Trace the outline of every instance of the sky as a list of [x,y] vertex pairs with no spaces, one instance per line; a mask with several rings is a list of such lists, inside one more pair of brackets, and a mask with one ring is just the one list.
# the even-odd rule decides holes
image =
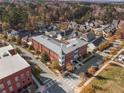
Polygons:
[[[61,1],[85,1],[89,2],[87,1],[92,2],[111,2],[109,1],[114,2],[112,1],[117,2],[124,2],[124,0],[60,0]],[[59,1],[59,0],[58,0],[58,1]]]
[[124,0],[52,0],[55,1],[79,1],[92,2],[124,2]]
[[[124,0],[42,0],[43,1],[79,1],[92,2],[124,2]],[[0,2],[5,2],[10,1],[8,2],[17,1],[27,1],[25,0],[0,0]],[[31,0],[26,0],[29,1],[33,1]],[[36,0],[36,1],[40,1],[40,0]]]

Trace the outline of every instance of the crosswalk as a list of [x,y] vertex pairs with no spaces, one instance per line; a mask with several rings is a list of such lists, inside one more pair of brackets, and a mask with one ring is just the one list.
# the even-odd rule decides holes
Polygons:
[[[71,92],[67,92],[71,90],[72,92],[77,86],[78,85],[74,83],[75,81],[72,76],[69,76],[66,78],[59,77],[55,79],[57,80],[48,79],[43,82],[45,85],[46,89],[48,89],[57,84],[59,85],[57,86],[64,88],[64,90],[68,91],[66,92],[69,93],[73,93]],[[76,75],[72,75],[76,78],[80,78]]]
[[[75,85],[73,81],[75,80],[70,76],[66,77],[68,78],[58,78],[62,80],[59,81],[61,81],[69,87],[69,88],[74,89],[76,87],[76,83]],[[79,78],[77,76],[74,77]]]
[[64,79],[63,78],[63,82],[68,85],[71,89],[73,89],[77,86],[75,85],[70,81],[72,80]]
[[55,80],[47,79],[47,80],[43,82],[46,86],[47,89],[51,87],[55,84],[56,84],[56,81]]
[[47,89],[51,87],[57,83],[57,82],[62,81],[63,81],[63,83],[70,87],[72,89],[73,89],[77,86],[70,81],[74,79],[71,78],[67,79],[69,78],[65,79],[60,78],[56,81],[57,80],[52,80],[48,79],[45,81],[44,82],[46,86]]

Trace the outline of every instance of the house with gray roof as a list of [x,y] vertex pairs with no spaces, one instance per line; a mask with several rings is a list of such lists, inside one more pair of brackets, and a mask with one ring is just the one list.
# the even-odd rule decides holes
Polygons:
[[95,39],[95,33],[93,31],[89,31],[91,32],[88,32],[84,34],[83,34],[82,38],[86,41],[89,42]]
[[99,36],[97,37],[93,40],[89,42],[88,47],[88,51],[91,52],[92,52],[98,48],[100,44],[101,44],[107,40],[102,36]]

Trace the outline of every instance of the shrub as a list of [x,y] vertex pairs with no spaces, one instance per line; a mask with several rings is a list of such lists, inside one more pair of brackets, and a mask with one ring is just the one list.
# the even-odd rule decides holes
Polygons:
[[67,63],[66,68],[70,73],[73,69],[73,65],[71,63]]
[[82,90],[80,93],[95,93],[95,89],[90,85],[87,86],[83,89]]
[[50,61],[49,57],[47,53],[43,53],[41,56],[41,60],[42,62],[46,62]]
[[99,69],[95,67],[91,67],[88,69],[88,73],[93,74]]
[[6,33],[3,35],[4,40],[5,39],[9,38],[8,37]]
[[31,45],[29,45],[28,49],[30,50],[34,50],[33,46]]
[[16,40],[17,44],[20,45],[21,45],[22,41],[21,43],[21,38],[18,37]]
[[18,48],[14,49],[16,50],[16,52],[20,54],[21,53],[23,52]]
[[11,37],[11,41],[15,42],[16,41],[16,37],[12,36],[14,37]]
[[[30,47],[26,42],[22,42],[22,47],[27,48],[29,47],[30,49]],[[33,47],[33,46],[32,45],[32,47]],[[33,49],[32,48],[32,50],[33,50]]]
[[53,61],[51,65],[52,69],[56,69],[60,71],[61,67],[60,68],[59,62],[55,61],[54,63]]

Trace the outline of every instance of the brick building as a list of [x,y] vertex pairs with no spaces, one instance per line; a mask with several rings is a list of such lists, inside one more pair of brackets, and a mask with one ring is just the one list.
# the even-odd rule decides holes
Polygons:
[[53,61],[58,61],[61,66],[66,66],[66,63],[71,62],[69,63],[74,63],[72,62],[78,58],[78,57],[86,54],[87,52],[87,41],[86,43],[83,39],[79,38],[73,38],[69,40],[65,40],[64,42],[59,41],[55,39],[44,35],[39,35],[41,36],[32,37],[32,44],[35,50],[38,51],[47,53],[48,55],[51,60],[51,61],[55,62]]
[[1,47],[0,50],[0,93],[33,93],[32,90],[33,85],[31,71],[30,65],[18,54],[16,54],[12,46],[10,44],[9,46]]

